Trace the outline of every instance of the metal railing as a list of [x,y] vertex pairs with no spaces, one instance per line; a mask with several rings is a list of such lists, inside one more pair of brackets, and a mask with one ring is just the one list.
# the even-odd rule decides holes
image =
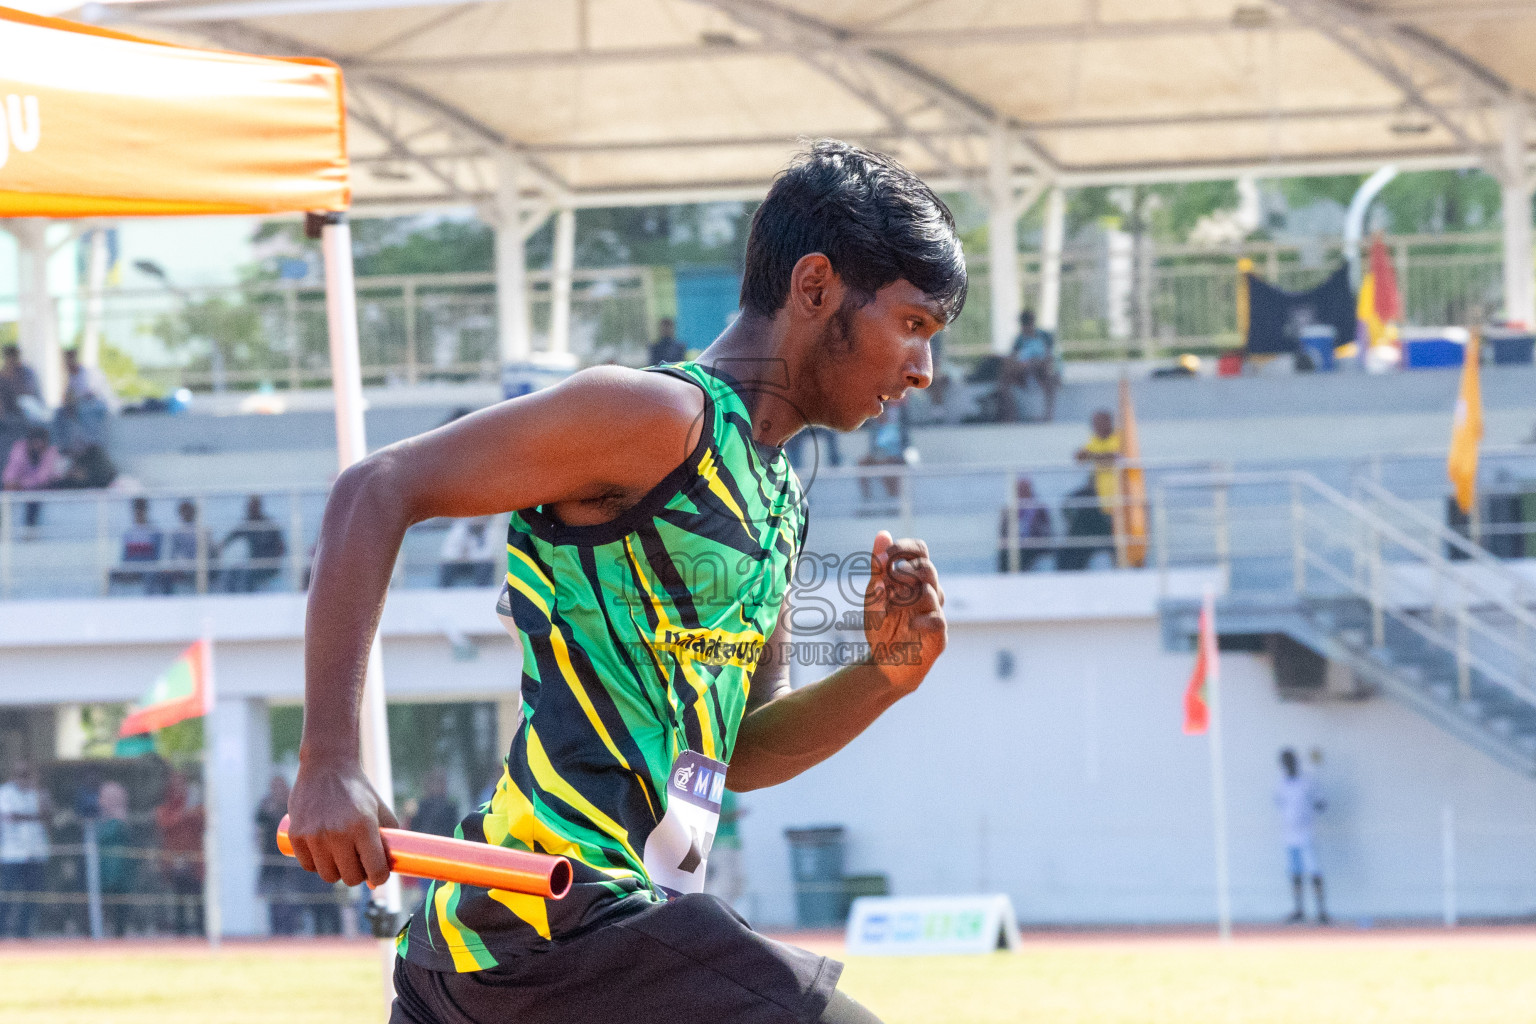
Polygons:
[[[1305,607],[1326,608],[1322,627],[1346,647],[1391,671],[1410,673],[1417,688],[1451,688],[1437,695],[1508,723],[1516,713],[1536,719],[1536,652],[1529,640],[1536,632],[1530,581],[1468,539],[1438,524],[1370,480],[1360,480],[1358,501],[1304,473],[1234,472],[1165,478],[1158,483],[1153,499],[1158,521],[1183,526],[1159,538],[1157,562],[1161,571],[1178,564],[1213,564],[1225,570],[1231,594],[1270,598],[1290,594]],[[1351,606],[1364,609],[1362,621],[1340,624]]]
[[[328,491],[324,486],[286,489],[156,489],[134,494],[112,491],[0,492],[0,599],[304,591]],[[809,549],[824,554],[862,552],[875,528],[925,538],[943,572],[950,573],[1049,571],[1136,565],[1134,538],[1115,535],[1116,497],[1099,498],[1088,466],[1076,462],[817,466],[811,451],[799,471],[811,506]],[[1484,452],[1485,475],[1510,478],[1481,497],[1464,536],[1441,523],[1448,492],[1442,455],[1300,461],[1244,468],[1248,474],[1303,471],[1338,493],[1347,493],[1424,548],[1442,550],[1448,560],[1479,566],[1502,564],[1500,538],[1526,550],[1536,538],[1536,450],[1515,447]],[[1246,546],[1291,535],[1300,507],[1284,494],[1267,521],[1259,510],[1234,504],[1248,490],[1210,489],[1205,507],[1152,499],[1170,477],[1227,472],[1232,468],[1207,462],[1145,460],[1147,559],[1163,564],[1227,562]],[[489,586],[499,577],[505,520],[497,516],[469,551],[447,543],[451,520],[433,520],[408,530],[392,579],[395,587]],[[151,528],[161,536],[158,551],[150,560],[124,560],[133,497],[147,499]],[[1519,522],[1490,522],[1486,510],[1495,501],[1531,504],[1534,513]],[[252,495],[263,498],[265,545],[251,546],[245,508]],[[1270,575],[1293,568],[1288,548],[1268,568]],[[190,505],[190,522],[178,517],[183,501]],[[1034,497],[1019,494],[1026,480]]]
[[[108,290],[103,297],[103,328],[108,342],[133,359],[142,378],[159,388],[320,387],[329,383],[323,291],[318,283],[277,281],[227,286]],[[1341,259],[1340,247],[1261,242],[1215,247],[1150,242],[1139,262],[1149,280],[1132,291],[1128,308],[1110,310],[1108,261],[1102,246],[1074,247],[1063,254],[1058,336],[1067,359],[1164,358],[1188,351],[1216,352],[1238,346],[1236,261],[1246,255],[1264,278],[1289,288],[1310,287]],[[358,282],[363,378],[373,384],[496,378],[500,370],[493,275],[489,272],[361,277]],[[1497,233],[1390,236],[1387,240],[1398,274],[1407,324],[1462,324],[1474,309],[1498,309],[1502,285],[1501,239]],[[585,362],[641,363],[660,311],[672,308],[670,273],[665,267],[628,266],[577,270],[573,274],[571,351]],[[968,360],[990,351],[989,276],[984,253],[971,254],[971,299],[964,314],[946,333],[950,356]],[[530,315],[536,349],[545,347],[550,319],[551,274],[547,269],[529,272]],[[1039,252],[1021,252],[1019,285],[1027,305],[1036,305],[1041,277]],[[82,292],[56,298],[57,315],[70,333],[84,323],[88,299]]]

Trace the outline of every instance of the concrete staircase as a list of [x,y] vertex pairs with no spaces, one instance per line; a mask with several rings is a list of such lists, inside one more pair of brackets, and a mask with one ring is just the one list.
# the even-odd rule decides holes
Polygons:
[[[1200,563],[1202,536],[1212,539],[1203,559],[1224,569],[1230,585],[1217,604],[1218,630],[1226,644],[1270,649],[1289,642],[1316,656],[1315,678],[1280,680],[1282,694],[1313,699],[1357,699],[1377,692],[1390,695],[1507,766],[1536,777],[1536,588],[1524,568],[1500,561],[1375,484],[1359,481],[1349,497],[1305,473],[1212,475],[1166,480],[1154,495],[1155,517],[1171,536],[1157,537],[1160,566]],[[1191,649],[1199,615],[1197,602],[1166,600],[1161,605],[1165,642],[1172,649]]]

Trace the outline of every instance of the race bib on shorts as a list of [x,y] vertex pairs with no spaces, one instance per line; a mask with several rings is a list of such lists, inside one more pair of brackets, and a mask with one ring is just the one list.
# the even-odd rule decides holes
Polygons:
[[644,864],[652,881],[670,896],[703,891],[707,859],[716,833],[725,784],[727,765],[691,751],[682,751],[672,766],[666,791],[667,805],[663,818],[646,840],[643,855]]

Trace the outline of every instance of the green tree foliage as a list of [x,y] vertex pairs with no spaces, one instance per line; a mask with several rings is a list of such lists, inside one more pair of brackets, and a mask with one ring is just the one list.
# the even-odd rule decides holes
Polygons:
[[204,750],[204,719],[198,716],[155,731],[154,736],[155,752],[174,766],[184,767],[197,762],[201,757]]
[[222,295],[203,299],[186,301],[175,311],[159,315],[150,327],[150,333],[161,340],[171,352],[189,355],[188,369],[207,371],[215,365],[214,351],[220,352],[225,368],[267,369],[277,367],[281,362],[264,330],[259,309],[249,303],[232,301]]
[[1087,226],[1108,221],[1128,231],[1146,231],[1159,242],[1183,242],[1201,218],[1220,210],[1235,208],[1239,202],[1235,183],[1228,181],[1211,181],[1130,186],[1098,186],[1075,189],[1068,193],[1067,232],[1069,237]]
[[[1498,182],[1489,175],[1475,169],[1462,170],[1406,172],[1396,177],[1383,188],[1374,205],[1385,212],[1387,230],[1397,234],[1454,232],[1488,230],[1496,226],[1501,204]],[[1332,200],[1346,207],[1363,181],[1365,175],[1339,175],[1325,177],[1280,179],[1277,184],[1288,205],[1297,209],[1319,200]]]

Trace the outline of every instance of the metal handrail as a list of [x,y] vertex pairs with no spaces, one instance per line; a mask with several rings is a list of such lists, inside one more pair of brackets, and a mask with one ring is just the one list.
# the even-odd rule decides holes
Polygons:
[[1433,535],[1436,540],[1448,545],[1463,553],[1468,561],[1472,561],[1492,571],[1506,580],[1517,592],[1524,593],[1530,590],[1530,581],[1510,568],[1507,563],[1488,552],[1486,548],[1424,513],[1418,508],[1398,497],[1376,482],[1361,477],[1354,482],[1357,489],[1369,494],[1372,499]]
[[1507,606],[1512,617],[1536,628],[1536,614],[1482,583],[1478,578],[1464,572],[1462,566],[1402,531],[1379,515],[1304,471],[1258,472],[1235,471],[1205,476],[1175,475],[1163,478],[1161,485],[1168,488],[1185,487],[1278,484],[1296,484],[1309,490],[1376,532],[1396,546],[1412,553],[1458,581],[1458,585],[1485,598],[1488,604]]
[[[1531,669],[1536,668],[1536,655],[1526,643],[1527,630],[1536,627],[1536,614],[1469,571],[1466,563],[1456,562],[1404,532],[1380,514],[1302,471],[1282,472],[1229,472],[1199,476],[1171,476],[1160,482],[1163,488],[1210,488],[1216,512],[1218,537],[1222,536],[1227,515],[1219,500],[1235,485],[1285,485],[1290,491],[1293,561],[1301,573],[1311,568],[1367,602],[1372,614],[1372,647],[1384,647],[1384,623],[1387,615],[1456,658],[1459,691],[1463,699],[1470,697],[1472,669],[1526,701],[1536,702]],[[1437,588],[1427,597],[1433,626],[1406,612],[1410,606],[1387,592],[1389,578],[1380,554],[1383,541],[1414,556],[1434,572],[1436,580],[1447,579],[1461,599],[1448,606]],[[1314,528],[1326,530],[1329,539],[1351,549],[1354,564],[1368,567],[1363,581],[1358,571],[1343,573],[1326,553],[1318,553],[1308,541],[1308,516],[1303,493],[1310,493],[1348,518],[1349,526],[1340,531],[1327,521],[1317,521]],[[1472,598],[1482,607],[1494,607],[1521,626],[1517,638],[1471,614]],[[1522,666],[1518,677],[1493,663],[1472,646],[1473,634],[1511,656]],[[1448,637],[1439,629],[1444,607],[1453,614],[1455,637]],[[1225,565],[1230,555],[1217,544],[1216,560]],[[1518,578],[1507,566],[1499,566],[1500,579]],[[1308,590],[1298,574],[1297,593]]]

